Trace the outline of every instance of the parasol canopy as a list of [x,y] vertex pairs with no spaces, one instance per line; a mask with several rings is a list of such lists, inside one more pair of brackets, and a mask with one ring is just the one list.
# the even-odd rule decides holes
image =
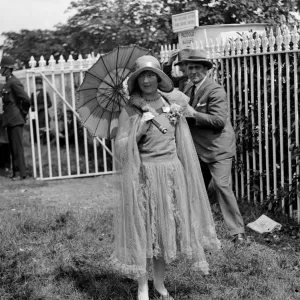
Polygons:
[[92,67],[86,71],[84,79],[78,91],[78,101],[76,110],[81,118],[82,125],[86,127],[91,134],[98,137],[112,139],[116,136],[119,114],[128,101],[126,82],[136,60],[141,56],[151,54],[151,50],[143,48],[137,45],[133,46],[118,46],[110,52],[100,57]]

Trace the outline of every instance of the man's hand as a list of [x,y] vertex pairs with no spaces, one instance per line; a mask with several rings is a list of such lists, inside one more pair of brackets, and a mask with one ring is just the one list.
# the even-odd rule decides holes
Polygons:
[[184,116],[186,117],[195,118],[196,110],[192,107],[189,105],[187,105],[186,109],[185,107]]
[[176,59],[179,51],[177,50],[175,50],[171,55],[169,58],[168,63],[168,65],[172,65],[173,63]]

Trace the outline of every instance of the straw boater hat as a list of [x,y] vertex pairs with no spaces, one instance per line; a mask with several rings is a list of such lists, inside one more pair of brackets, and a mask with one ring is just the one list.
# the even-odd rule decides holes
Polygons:
[[205,51],[206,50],[200,49],[195,49],[191,50],[187,58],[184,59],[183,62],[187,63],[191,62],[196,63],[200,63],[208,67],[208,69],[211,69],[213,67],[213,63],[208,59],[207,60],[207,55]]
[[179,51],[178,54],[178,62],[174,64],[174,66],[181,65],[184,59],[188,58],[189,55],[191,51],[191,49],[183,49]]
[[142,72],[147,71],[151,71],[158,75],[160,79],[158,83],[158,89],[164,92],[171,92],[174,88],[172,80],[161,70],[160,64],[158,60],[154,57],[149,55],[145,55],[138,58],[135,63],[133,68],[133,72],[128,79],[128,90],[130,95],[133,93],[136,85],[136,80],[137,78]]

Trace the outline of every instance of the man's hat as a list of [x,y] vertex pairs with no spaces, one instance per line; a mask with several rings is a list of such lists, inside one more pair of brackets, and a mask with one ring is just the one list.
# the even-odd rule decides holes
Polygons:
[[43,84],[43,80],[42,77],[38,77],[40,76],[36,77],[35,78],[35,83],[38,84]]
[[178,62],[173,65],[176,66],[182,64],[182,61],[188,57],[191,51],[191,49],[183,49],[179,51],[178,54],[178,58],[177,56]]
[[161,67],[159,61],[154,57],[150,55],[146,55],[138,58],[135,63],[133,68],[133,72],[128,79],[127,86],[128,84],[128,89],[130,96],[134,91],[137,77],[143,72],[146,71],[151,71],[157,74],[160,79],[158,83],[158,89],[164,92],[171,92],[174,88],[172,80],[161,70]]
[[1,68],[9,68],[14,69],[14,63],[15,65],[14,59],[10,56],[3,56],[0,63]]
[[194,49],[192,50],[191,50],[187,58],[184,59],[183,62],[187,63],[191,62],[196,63],[200,63],[206,66],[207,66],[208,69],[210,69],[213,67],[213,63],[208,59],[207,60],[207,55],[204,49]]

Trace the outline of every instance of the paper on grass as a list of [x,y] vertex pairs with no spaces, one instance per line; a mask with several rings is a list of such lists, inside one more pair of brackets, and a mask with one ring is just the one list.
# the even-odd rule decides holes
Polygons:
[[255,221],[248,224],[247,225],[249,228],[261,234],[263,233],[272,232],[275,230],[280,230],[282,227],[282,225],[271,219],[265,215],[264,214],[261,216]]

